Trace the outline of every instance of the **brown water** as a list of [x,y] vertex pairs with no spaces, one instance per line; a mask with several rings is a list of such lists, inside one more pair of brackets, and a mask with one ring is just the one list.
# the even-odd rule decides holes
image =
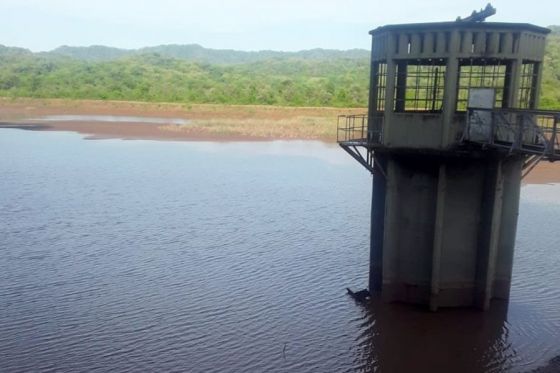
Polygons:
[[0,372],[53,371],[324,372],[358,371],[405,372],[525,372],[545,364],[560,353],[560,243],[560,185],[531,185],[523,186],[511,302],[493,304],[491,311],[451,310],[433,313],[415,307],[374,303],[369,310],[358,306],[345,295],[345,287],[362,288],[367,282],[371,177],[337,147],[315,142],[228,143],[185,143],[117,140],[87,141],[75,134],[2,129],[0,135]]

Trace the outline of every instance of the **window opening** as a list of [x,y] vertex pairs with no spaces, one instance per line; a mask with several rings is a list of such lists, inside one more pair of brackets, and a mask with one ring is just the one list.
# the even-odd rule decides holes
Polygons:
[[395,103],[394,110],[397,112],[440,112],[442,109],[444,92],[445,64],[444,60],[431,60],[401,61],[397,63],[397,73],[395,91]]
[[506,92],[509,84],[510,78],[510,72],[505,63],[499,60],[473,59],[466,59],[460,61],[458,89],[456,111],[466,111],[468,102],[469,89],[474,88],[495,88],[496,94],[494,107],[507,107],[507,99],[504,92]]
[[522,63],[519,90],[519,98],[518,103],[519,108],[526,109],[533,109],[535,105],[535,86],[537,79],[537,68],[536,63]]
[[375,80],[377,89],[376,102],[376,111],[384,111],[385,107],[386,88],[387,74],[387,64],[383,62],[378,64],[377,70],[375,76]]

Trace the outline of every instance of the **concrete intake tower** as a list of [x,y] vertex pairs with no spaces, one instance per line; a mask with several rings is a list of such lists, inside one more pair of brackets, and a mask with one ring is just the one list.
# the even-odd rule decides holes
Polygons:
[[483,22],[474,16],[451,22],[383,26],[372,31],[371,71],[368,115],[339,116],[338,139],[339,145],[373,174],[369,289],[370,293],[379,293],[384,300],[428,305],[433,311],[439,307],[472,306],[487,309],[492,298],[509,299],[521,180],[538,162],[560,160],[560,112],[537,110],[547,29],[528,24]]

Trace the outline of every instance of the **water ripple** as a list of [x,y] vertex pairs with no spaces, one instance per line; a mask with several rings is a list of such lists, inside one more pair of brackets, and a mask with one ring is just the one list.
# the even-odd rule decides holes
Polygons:
[[560,192],[558,185],[523,188],[511,300],[510,304],[495,303],[488,314],[466,310],[445,310],[436,314],[412,307],[374,302],[369,310],[358,306],[345,295],[344,287],[361,287],[367,282],[371,178],[336,148],[309,143],[271,143],[235,145],[110,141],[88,142],[73,134],[3,130],[0,140],[0,163],[0,242],[2,257],[0,264],[0,371],[62,372],[85,371],[294,372],[407,371],[524,372],[542,365],[560,352],[559,238],[553,234],[560,210],[560,205],[546,201]]

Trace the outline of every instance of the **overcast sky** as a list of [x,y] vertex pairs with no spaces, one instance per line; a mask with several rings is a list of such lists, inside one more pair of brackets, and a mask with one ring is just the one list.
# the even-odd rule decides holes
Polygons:
[[[458,16],[467,16],[475,8],[480,9],[487,4],[483,1],[461,0],[418,0],[414,1],[392,0],[383,1],[373,0],[220,0],[0,0],[0,44],[28,48],[34,51],[50,50],[61,45],[85,46],[98,44],[124,48],[133,48],[170,43],[183,44],[197,43],[210,48],[228,48],[242,50],[259,50],[266,49],[291,51],[314,48],[328,48],[341,49],[362,48],[369,49],[369,30],[386,24],[453,20]],[[560,0],[535,0],[530,2],[517,0],[494,0],[493,5],[499,10],[491,21],[516,22],[528,22],[543,26],[560,24]]]

